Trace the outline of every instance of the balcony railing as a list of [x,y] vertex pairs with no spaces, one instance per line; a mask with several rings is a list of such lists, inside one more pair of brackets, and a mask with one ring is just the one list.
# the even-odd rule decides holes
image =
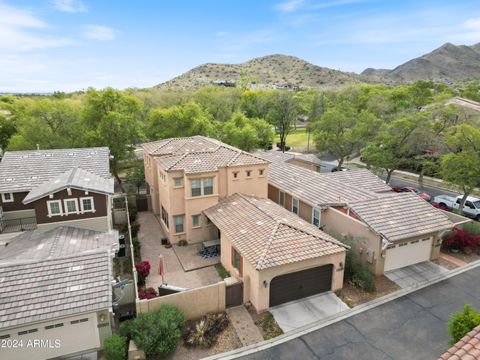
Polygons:
[[6,219],[0,220],[0,233],[9,233],[14,232],[29,231],[37,229],[36,217],[29,217],[27,218],[12,219],[4,220]]

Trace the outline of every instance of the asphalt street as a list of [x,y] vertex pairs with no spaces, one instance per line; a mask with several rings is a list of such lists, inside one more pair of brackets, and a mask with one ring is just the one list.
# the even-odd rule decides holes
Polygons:
[[[444,194],[455,197],[459,195],[459,193],[457,193],[450,191],[430,186],[426,185],[425,184],[422,188],[418,183],[418,182],[410,180],[399,179],[394,177],[392,177],[390,181],[390,186],[411,186],[416,188],[432,196],[432,198],[439,195]],[[385,176],[379,176],[384,180],[385,180]]]
[[240,358],[247,360],[281,360],[294,359],[339,360],[343,359],[354,360],[396,359],[414,360],[435,359],[449,348],[449,338],[446,334],[446,324],[451,313],[462,310],[465,304],[472,304],[473,309],[480,309],[480,266],[465,272],[353,316],[294,339]]

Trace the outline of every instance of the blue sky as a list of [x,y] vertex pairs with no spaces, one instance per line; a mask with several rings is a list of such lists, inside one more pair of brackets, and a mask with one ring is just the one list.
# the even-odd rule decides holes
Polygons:
[[446,42],[471,45],[480,42],[480,8],[478,0],[437,1],[429,0],[244,0],[159,0],[155,1],[103,0],[0,0],[0,91],[69,91],[85,89],[90,86],[99,88],[110,86],[119,88],[152,86],[169,79],[205,62],[239,63],[255,57],[276,53],[294,55],[316,64],[346,71],[360,72],[367,67],[392,68],[412,58],[428,52]]

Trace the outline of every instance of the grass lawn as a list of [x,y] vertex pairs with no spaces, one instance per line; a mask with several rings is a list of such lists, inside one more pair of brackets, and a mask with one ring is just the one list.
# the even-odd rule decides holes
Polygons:
[[[301,128],[303,129],[292,130],[287,137],[286,142],[287,145],[295,149],[295,150],[299,150],[303,149],[306,150],[308,146],[308,134],[305,128]],[[310,139],[310,148],[312,149],[314,145],[313,146],[312,136]],[[279,142],[279,138],[278,133],[275,138],[275,143]]]

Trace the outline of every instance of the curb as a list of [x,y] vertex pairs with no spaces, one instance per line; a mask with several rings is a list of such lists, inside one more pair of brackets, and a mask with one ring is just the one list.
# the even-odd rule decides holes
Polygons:
[[339,313],[315,323],[299,328],[281,336],[245,347],[203,358],[202,360],[208,360],[225,359],[223,360],[233,359],[258,352],[292,340],[315,331],[342,320],[382,305],[396,299],[410,294],[416,291],[430,286],[466,272],[475,268],[480,267],[480,260],[468,264],[463,267],[451,270],[445,274],[439,276],[432,280],[401,289],[351,309],[343,311]]

